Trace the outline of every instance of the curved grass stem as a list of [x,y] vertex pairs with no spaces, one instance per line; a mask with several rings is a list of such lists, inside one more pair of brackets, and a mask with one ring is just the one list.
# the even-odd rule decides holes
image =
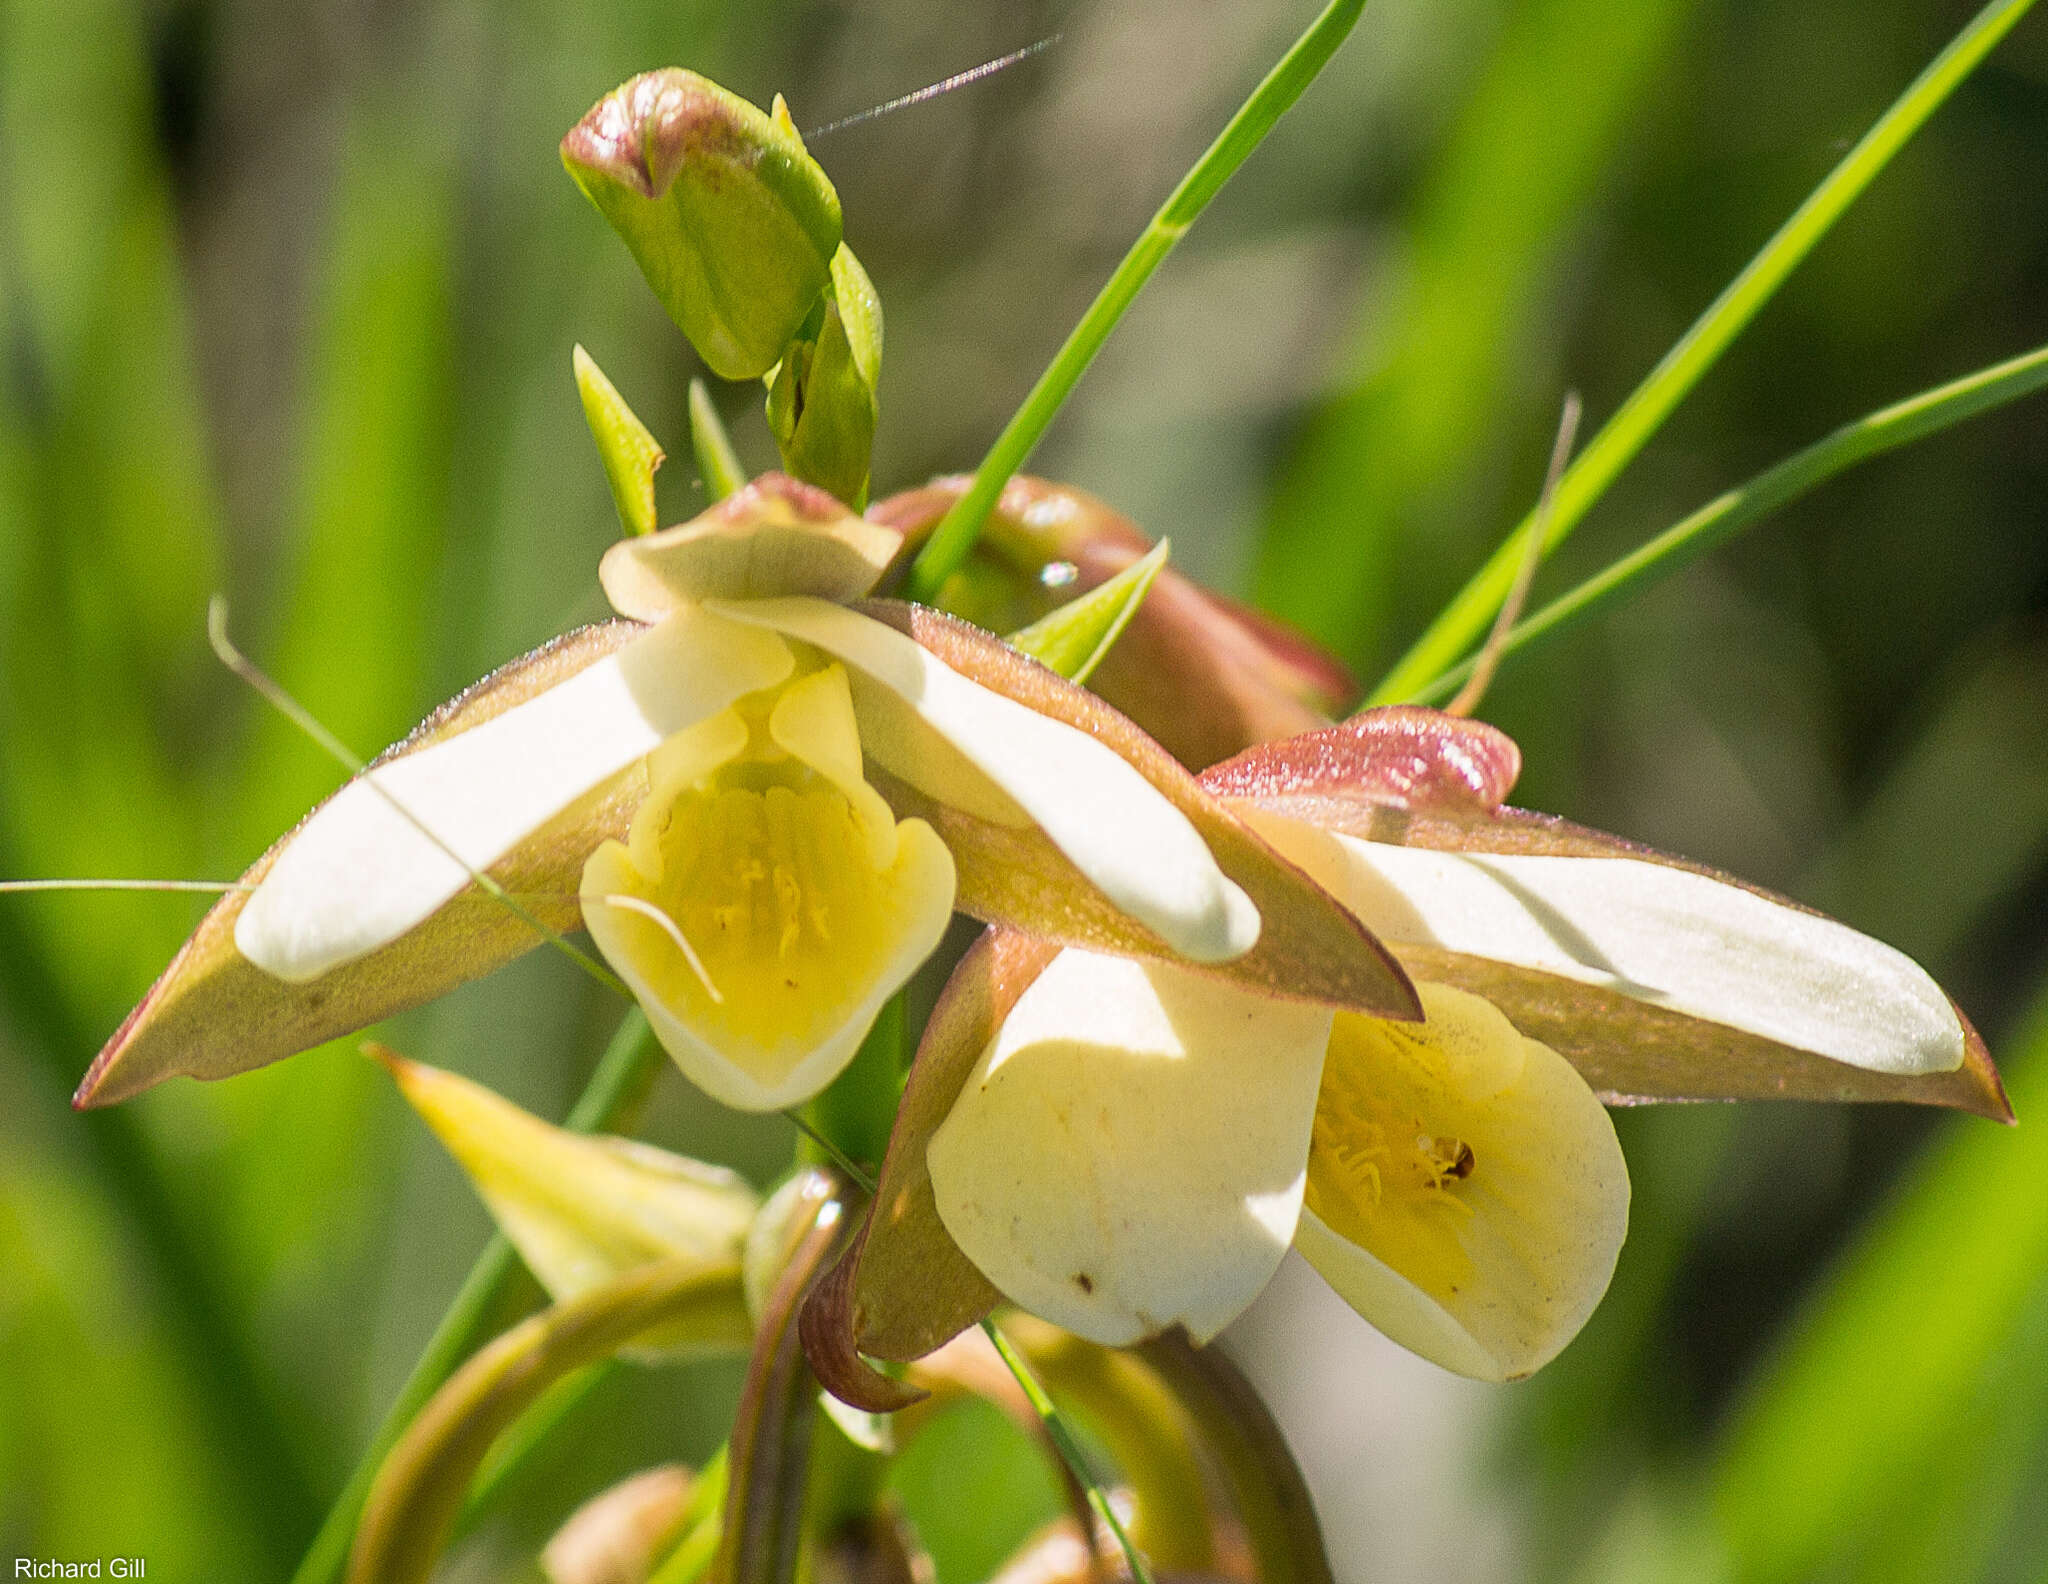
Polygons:
[[[1612,601],[1678,569],[1855,464],[1939,432],[1952,425],[2048,387],[2048,346],[1906,399],[1850,423],[1706,505],[1513,627],[1498,646],[1503,656],[1572,624]],[[1431,703],[1449,694],[1470,675],[1476,662],[1469,659],[1410,692],[1405,702]]]
[[[1561,480],[1546,531],[1547,550],[1566,538],[1661,425],[1852,202],[2031,6],[2033,0],[1991,0],[1908,87],[1677,342],[1588,444]],[[1410,698],[1460,658],[1480,636],[1503,601],[1524,558],[1524,541],[1536,529],[1532,512],[1450,602],[1368,698],[1369,706]]]
[[[518,1257],[502,1234],[496,1234],[478,1257],[322,1524],[291,1584],[332,1584],[341,1577],[362,1507],[382,1460],[417,1413],[454,1371],[487,1337],[520,1268]],[[661,1066],[662,1050],[637,1006],[626,1015],[564,1125],[585,1133],[623,1130],[636,1117]]]
[[1356,23],[1366,0],[1332,0],[1263,80],[1170,195],[1125,256],[986,455],[966,492],[952,505],[911,567],[908,584],[910,598],[929,601],[965,560],[1009,478],[1022,466],[1131,302],[1211,200],[1316,76]]

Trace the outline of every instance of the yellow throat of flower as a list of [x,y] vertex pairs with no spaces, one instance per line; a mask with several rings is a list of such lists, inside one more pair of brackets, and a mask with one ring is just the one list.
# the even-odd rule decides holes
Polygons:
[[[1346,1013],[1335,1019],[1314,1119],[1305,1203],[1332,1231],[1362,1248],[1440,1301],[1448,1301],[1471,1278],[1472,1260],[1464,1241],[1474,1194],[1484,1188],[1490,1161],[1460,1119],[1460,1093],[1479,1075],[1460,1073],[1437,1045],[1430,1026],[1388,1022]],[[1489,1074],[1482,1091],[1500,1086],[1501,1075]]]
[[805,1065],[843,1066],[882,1002],[934,944],[950,913],[954,879],[950,855],[923,821],[901,822],[863,777],[860,739],[844,669],[827,663],[755,695],[669,740],[649,760],[650,791],[624,844],[605,843],[586,864],[583,887],[585,917],[602,950],[633,988],[687,1073],[723,1100],[762,1107],[792,1103],[783,1093],[794,1081],[815,1092]]

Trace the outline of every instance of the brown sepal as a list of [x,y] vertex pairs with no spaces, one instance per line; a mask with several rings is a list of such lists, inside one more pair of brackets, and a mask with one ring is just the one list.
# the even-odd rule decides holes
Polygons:
[[896,1411],[925,1393],[870,1368],[859,1356],[908,1361],[929,1353],[984,1317],[1000,1302],[1000,1294],[957,1247],[939,1219],[925,1157],[928,1141],[949,1114],[975,1063],[1017,1001],[1059,951],[1054,942],[993,928],[976,940],[949,980],[924,1031],[889,1141],[875,1198],[848,1251],[810,1296],[803,1319],[805,1349],[821,1382],[843,1401],[877,1412]]
[[1403,815],[1425,812],[1488,815],[1500,807],[1520,774],[1521,752],[1511,737],[1486,723],[1417,706],[1396,706],[1363,712],[1341,723],[1252,748],[1203,772],[1201,784],[1217,796],[1287,801],[1313,823],[1362,835],[1375,819],[1397,828],[1401,822],[1380,817],[1380,811]]
[[[1800,911],[1812,909],[1712,867],[1545,814],[1503,806],[1519,771],[1520,753],[1511,738],[1485,724],[1413,705],[1364,712],[1336,727],[1255,748],[1204,773],[1203,787],[1223,798],[1362,839],[1457,852],[1631,859],[1683,869]],[[1958,1008],[1967,1050],[1961,1067],[1948,1072],[1905,1076],[1870,1071],[1574,980],[1425,945],[1391,942],[1391,949],[1413,978],[1448,983],[1491,999],[1523,1032],[1564,1054],[1608,1104],[1772,1098],[1823,1101],[1898,1101],[1951,1107],[2009,1123],[2011,1109],[1982,1039]]]
[[[388,945],[309,984],[289,984],[258,969],[236,950],[233,929],[250,893],[231,892],[210,910],[177,956],[99,1054],[73,1097],[78,1108],[113,1104],[178,1074],[213,1080],[254,1069],[426,1002],[523,954],[543,942],[533,927],[472,885],[418,927]],[[542,922],[563,932],[579,927],[578,887],[584,859],[600,839],[623,836],[645,785],[637,767],[592,791],[489,871]],[[376,762],[381,764],[480,725],[614,652],[643,629],[633,622],[613,621],[572,632],[501,668],[446,704]],[[288,833],[241,878],[244,885],[257,885],[293,836]]]
[[859,608],[911,636],[945,664],[983,686],[1099,739],[1115,750],[1190,820],[1222,870],[1248,894],[1263,919],[1259,940],[1251,951],[1232,961],[1207,965],[1189,964],[1101,895],[1037,827],[999,824],[942,803],[883,773],[873,779],[900,815],[928,819],[952,851],[958,876],[957,908],[989,922],[1092,950],[1121,955],[1162,958],[1255,992],[1317,1002],[1385,1018],[1416,1020],[1422,1015],[1412,987],[1388,951],[1348,911],[1275,851],[1127,717],[979,628],[924,607],[874,600]]

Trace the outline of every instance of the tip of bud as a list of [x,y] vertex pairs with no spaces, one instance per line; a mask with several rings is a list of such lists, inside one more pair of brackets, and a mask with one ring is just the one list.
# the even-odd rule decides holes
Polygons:
[[758,156],[758,143],[748,135],[747,114],[758,116],[760,112],[707,79],[681,68],[667,68],[637,75],[598,102],[561,140],[563,160],[575,167],[610,177],[650,199],[663,196],[692,151],[750,160]]

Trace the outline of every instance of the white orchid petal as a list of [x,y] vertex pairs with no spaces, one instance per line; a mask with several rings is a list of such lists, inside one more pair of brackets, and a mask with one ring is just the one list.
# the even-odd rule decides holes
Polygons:
[[527,835],[601,781],[645,756],[670,735],[791,674],[794,657],[773,634],[695,611],[680,613],[535,698],[450,739],[399,757],[343,788],[292,839],[239,917],[234,938],[244,957],[278,978],[301,984],[388,943],[423,921]]
[[1171,949],[1196,962],[1219,962],[1239,957],[1256,944],[1260,923],[1257,909],[1239,887],[1224,875],[1190,821],[1118,754],[1089,736],[1004,697],[949,668],[908,636],[857,612],[812,598],[709,603],[722,614],[761,624],[829,652],[902,699],[1005,797],[1015,803],[1112,903],[1158,935]]
[[1326,1010],[1254,996],[1171,966],[1067,950],[1022,995],[928,1146],[927,1160],[940,1219],[963,1252],[1004,1294],[1034,1313],[1098,1342],[1119,1346],[1179,1324],[1203,1342],[1234,1318],[1268,1282],[1285,1251],[1301,1206],[1309,1134],[1331,1014]]
[[1689,870],[1635,859],[1446,852],[1367,841],[1252,812],[1251,822],[1390,944],[1423,944],[1569,978],[1869,1070],[1910,1075],[1954,1070],[1965,1060],[1965,1033],[1951,1003],[1925,971],[1899,951],[1842,924]]
[[1340,1014],[1333,1028],[1314,1128],[1306,1198],[1294,1243],[1348,1303],[1392,1340],[1457,1373],[1489,1380],[1520,1379],[1549,1361],[1577,1334],[1607,1289],[1626,1230],[1629,1190],[1626,1168],[1610,1119],[1582,1078],[1557,1053],[1523,1036],[1489,1002],[1449,986],[1419,985],[1426,1019],[1420,1026]]

